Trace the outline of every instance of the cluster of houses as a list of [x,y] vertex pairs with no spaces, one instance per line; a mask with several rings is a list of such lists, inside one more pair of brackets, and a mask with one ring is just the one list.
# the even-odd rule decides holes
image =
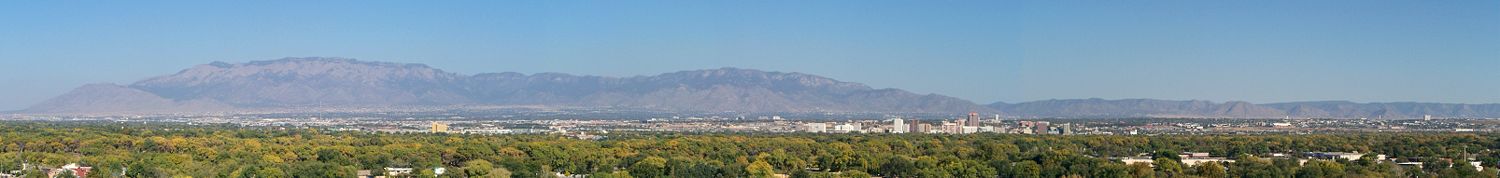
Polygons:
[[[1361,159],[1369,153],[1349,152],[1306,152],[1297,157],[1300,164],[1304,164],[1310,160],[1314,159],[1327,160],[1357,160]],[[1208,162],[1231,163],[1236,161],[1225,157],[1216,157],[1204,152],[1185,152],[1178,155],[1185,166],[1193,166]],[[1144,153],[1139,155],[1131,157],[1117,157],[1112,159],[1129,164],[1140,163],[1151,164],[1155,161],[1149,155]],[[1374,160],[1381,161],[1392,161],[1401,166],[1421,168],[1423,163],[1421,162],[1409,160],[1389,159],[1383,154],[1375,154]],[[1470,161],[1469,164],[1477,170],[1484,170],[1479,161]],[[1293,155],[1281,153],[1269,154],[1270,157],[1292,157]]]
[[82,166],[76,163],[71,163],[58,167],[51,167],[28,164],[22,164],[21,169],[19,170],[14,170],[7,173],[0,173],[0,178],[19,178],[25,175],[23,170],[40,170],[40,172],[45,173],[48,178],[58,177],[71,174],[74,177],[86,177],[93,168],[86,166]]
[[[375,172],[371,170],[359,170],[356,175],[359,178],[378,178],[395,177],[403,175],[410,175],[415,173],[415,168],[391,168],[387,167],[389,168],[384,168],[385,173],[380,175],[374,174]],[[441,167],[432,168],[434,175],[442,175],[446,173],[446,168]]]
[[[1229,159],[1225,157],[1212,157],[1209,153],[1201,152],[1185,152],[1177,156],[1181,158],[1182,163],[1187,166],[1194,166],[1203,163],[1209,162],[1232,163],[1236,160]],[[1116,160],[1129,164],[1141,163],[1150,164],[1154,163],[1154,159],[1146,154],[1144,153],[1139,155],[1131,157],[1125,157],[1113,158]]]

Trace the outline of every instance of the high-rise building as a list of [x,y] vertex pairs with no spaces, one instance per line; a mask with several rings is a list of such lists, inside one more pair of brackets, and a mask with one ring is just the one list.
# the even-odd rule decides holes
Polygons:
[[891,121],[893,122],[892,128],[889,133],[905,133],[910,129],[903,122],[903,120],[899,118],[895,118]]
[[914,128],[911,132],[918,133],[931,133],[933,128],[932,124],[922,123],[914,125],[913,124]]
[[965,126],[974,126],[976,127],[981,125],[980,122],[977,112],[970,112],[967,119],[965,122]]
[[1071,126],[1073,124],[1061,124],[1059,130],[1060,134],[1065,135],[1072,135],[1073,133]]
[[1050,128],[1049,127],[1050,122],[1042,121],[1038,121],[1040,122],[1035,122],[1033,123],[1034,127],[1033,129],[1034,129],[1033,133],[1036,134],[1045,134],[1049,133]]
[[448,132],[448,124],[441,122],[432,122],[431,125],[430,131],[433,133],[444,133]]

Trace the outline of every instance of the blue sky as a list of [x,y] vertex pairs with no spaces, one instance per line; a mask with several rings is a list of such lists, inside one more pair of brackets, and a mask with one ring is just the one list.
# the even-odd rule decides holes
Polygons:
[[240,62],[296,56],[350,57],[365,60],[420,63],[463,74],[510,71],[527,73],[550,72],[613,76],[647,75],[682,70],[729,67],[810,73],[874,86],[948,95],[983,103],[1080,98],[1134,98],[1228,100],[1267,102],[1323,100],[1500,103],[1500,0],[1426,1],[1334,0],[1322,1],[1183,1],[316,1],[0,1],[0,82],[0,110],[20,109],[86,83],[128,83],[214,61]]

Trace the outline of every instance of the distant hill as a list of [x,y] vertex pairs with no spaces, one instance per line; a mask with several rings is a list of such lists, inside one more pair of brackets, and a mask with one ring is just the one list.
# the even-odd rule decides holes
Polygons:
[[879,113],[942,113],[993,112],[988,108],[965,100],[934,94],[921,95],[897,89],[875,89],[859,83],[845,82],[815,75],[728,68],[674,72],[652,76],[623,77],[579,76],[557,73],[524,74],[516,73],[492,73],[465,75],[446,72],[423,65],[360,61],[342,58],[286,58],[277,60],[234,64],[218,62],[196,66],[171,75],[155,77],[124,86],[109,84],[97,84],[85,86],[27,109],[24,113],[126,113],[209,112],[276,109],[362,107],[513,105],[641,108],[673,111],[750,112],[856,112]]
[[1062,118],[1178,117],[1183,118],[1279,118],[1286,117],[1309,118],[1419,118],[1425,115],[1432,115],[1436,117],[1452,117],[1489,118],[1500,117],[1500,104],[1455,104],[1433,103],[1357,103],[1345,101],[1329,101],[1259,104],[1235,101],[1219,103],[1199,100],[1183,101],[1144,99],[1127,99],[1115,100],[1093,99],[1071,99],[1067,100],[1047,100],[1012,104],[1004,103],[996,103],[988,105],[1008,115],[1019,117]]
[[1431,103],[1400,102],[1388,103],[1357,103],[1345,101],[1320,101],[1318,102],[1300,102],[1264,104],[1264,106],[1281,110],[1294,115],[1306,117],[1362,118],[1418,118],[1424,115],[1431,115],[1435,117],[1477,117],[1500,118],[1500,104],[1465,104]]

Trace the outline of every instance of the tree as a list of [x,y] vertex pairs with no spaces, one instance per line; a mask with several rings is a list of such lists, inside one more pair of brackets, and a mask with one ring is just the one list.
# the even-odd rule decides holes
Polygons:
[[1132,176],[1128,172],[1130,168],[1126,165],[1114,163],[1104,163],[1097,168],[1093,170],[1091,177],[1102,178],[1128,178]]
[[958,177],[992,177],[997,175],[996,171],[992,168],[972,160],[964,160],[947,163],[943,168],[948,171],[948,175]]
[[651,156],[636,162],[636,163],[631,166],[630,173],[633,177],[644,178],[652,178],[663,177],[667,176],[666,164],[667,160],[660,157]]
[[1012,168],[1012,177],[1023,178],[1041,178],[1041,166],[1035,162],[1028,160],[1027,161],[1017,162]]
[[1500,170],[1497,170],[1497,168],[1491,167],[1486,167],[1484,170],[1479,173],[1479,177],[1500,177]]
[[877,174],[889,177],[902,178],[906,178],[913,177],[916,170],[915,166],[911,159],[903,156],[890,156],[886,162],[880,165],[880,169],[876,171]]
[[804,170],[798,170],[796,171],[792,171],[789,175],[788,177],[791,178],[813,178],[813,177],[810,171]]
[[717,166],[709,164],[703,163],[698,163],[684,168],[674,169],[671,175],[674,177],[723,177],[721,169]]
[[1306,162],[1302,168],[1297,171],[1296,177],[1301,178],[1310,178],[1333,177],[1342,177],[1344,174],[1344,169],[1342,165],[1336,162],[1323,160],[1311,160]]
[[64,170],[58,172],[53,178],[78,178],[75,173],[71,170],[64,169]]
[[627,171],[613,171],[615,172],[605,173],[595,173],[589,176],[591,178],[633,178],[629,172]]
[[1155,172],[1150,164],[1144,163],[1135,163],[1128,165],[1130,170],[1130,177],[1141,178],[1150,178],[1155,177]]
[[869,174],[862,171],[855,170],[851,170],[849,171],[845,171],[837,177],[844,178],[869,178],[873,176]]
[[1205,162],[1194,166],[1194,175],[1209,178],[1223,178],[1227,177],[1227,173],[1225,167],[1221,165],[1217,162]]
[[150,167],[143,162],[135,162],[127,169],[126,176],[128,177],[143,178],[162,177],[157,171],[154,167]]
[[502,167],[497,168],[491,163],[487,161],[483,160],[470,160],[472,161],[465,162],[463,167],[461,168],[463,176],[470,177],[502,178],[509,178],[512,173],[508,170]]
[[1182,158],[1180,156],[1178,152],[1169,150],[1161,150],[1152,153],[1152,159],[1159,159],[1164,158],[1172,160],[1178,162],[1180,162]]
[[504,167],[496,167],[490,171],[490,173],[487,177],[494,178],[510,178],[513,174],[514,173]]
[[750,177],[755,178],[768,178],[775,177],[775,172],[771,165],[764,160],[757,160],[749,165],[746,169]]
[[1160,173],[1164,177],[1176,177],[1182,175],[1183,169],[1180,163],[1174,160],[1166,158],[1157,158],[1152,162],[1155,164],[1155,168],[1156,172]]
[[289,177],[287,174],[283,169],[274,167],[268,167],[257,172],[258,175],[263,176],[269,178],[280,178]]
[[1454,175],[1450,176],[1445,177],[1478,177],[1480,173],[1473,165],[1466,163],[1460,162],[1462,163],[1456,164],[1452,167]]

